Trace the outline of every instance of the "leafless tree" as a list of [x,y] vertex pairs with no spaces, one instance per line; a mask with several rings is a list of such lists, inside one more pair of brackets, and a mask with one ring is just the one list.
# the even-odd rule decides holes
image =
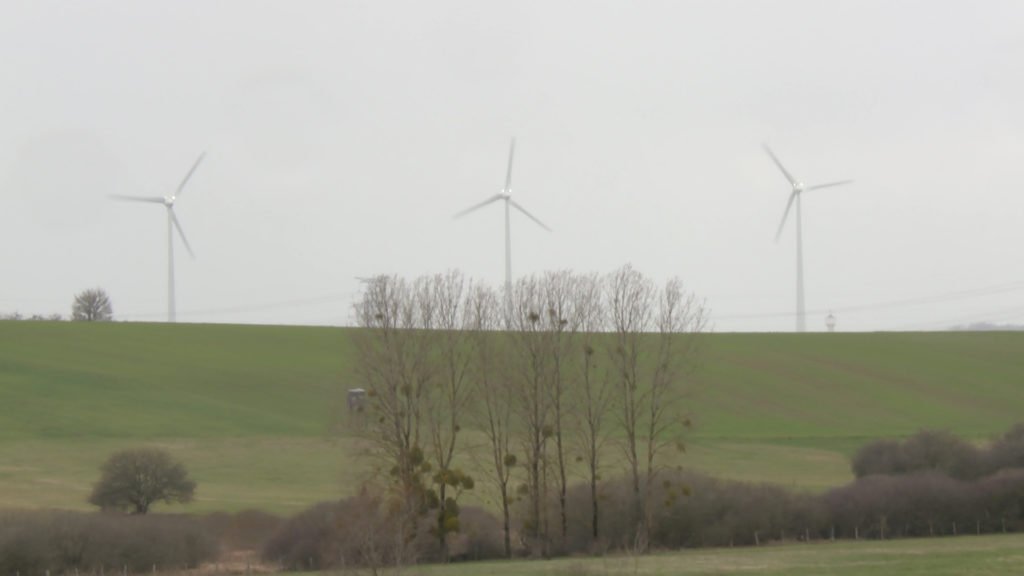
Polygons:
[[93,488],[89,502],[104,509],[124,509],[140,515],[146,514],[154,503],[162,501],[168,503],[187,503],[193,499],[196,483],[188,477],[186,469],[165,450],[157,448],[139,448],[119,451],[110,456],[101,468],[102,476]]
[[545,387],[548,395],[551,417],[551,427],[555,450],[556,480],[559,504],[560,536],[565,541],[568,527],[566,494],[567,490],[567,463],[565,429],[568,425],[568,392],[576,375],[572,365],[575,359],[571,351],[580,322],[575,306],[575,294],[578,278],[568,270],[545,274],[541,281],[544,294],[545,316],[543,325],[549,363]]
[[365,283],[363,292],[355,305],[355,314],[361,330],[355,333],[357,375],[368,391],[368,408],[371,413],[364,431],[376,457],[380,458],[397,492],[400,513],[409,540],[415,531],[415,519],[428,503],[422,477],[428,470],[423,450],[421,430],[426,395],[436,375],[431,359],[432,336],[423,330],[434,322],[432,303],[422,301],[422,283],[411,284],[400,278],[382,275],[373,278]]
[[72,307],[72,319],[76,321],[110,321],[112,318],[112,304],[110,299],[106,292],[101,288],[95,288],[86,290],[75,295],[74,301]]
[[642,412],[648,391],[641,384],[644,359],[644,334],[650,331],[655,290],[652,282],[628,265],[612,273],[605,280],[605,301],[611,334],[608,356],[616,375],[615,381],[619,392],[620,406],[619,422],[624,433],[624,452],[630,470],[633,493],[638,513],[641,500],[640,448],[638,444]]
[[597,350],[598,340],[605,327],[601,295],[601,282],[595,274],[578,277],[573,293],[575,314],[578,324],[578,338],[572,353],[578,356],[575,397],[578,403],[574,414],[575,420],[576,440],[586,466],[586,475],[589,486],[591,510],[591,535],[594,542],[599,539],[599,509],[598,486],[601,470],[601,455],[609,437],[607,422],[615,398],[612,382]]
[[546,389],[549,366],[549,357],[543,318],[545,300],[541,284],[534,276],[517,280],[507,294],[505,323],[508,334],[510,355],[506,377],[512,389],[511,395],[513,415],[521,434],[526,469],[529,512],[524,531],[533,546],[539,546],[542,553],[547,555],[549,543],[546,528],[546,516],[543,512],[547,489],[546,456],[547,442],[553,432],[549,420],[550,414],[549,395]]
[[[436,529],[443,558],[447,558],[447,534],[458,530],[456,496],[461,490],[472,487],[472,479],[462,471],[451,468],[456,451],[456,444],[471,392],[470,365],[474,355],[472,346],[475,342],[468,328],[473,319],[472,310],[468,308],[466,281],[461,273],[451,271],[426,280],[420,287],[419,298],[424,317],[429,309],[432,327],[436,329],[433,339],[438,348],[434,361],[439,364],[433,388],[424,395],[428,406],[425,415],[430,438],[430,447],[435,468],[434,482],[438,489],[439,501]],[[449,493],[449,488],[456,488],[454,495]]]
[[[443,553],[447,533],[458,529],[456,496],[472,485],[472,478],[454,467],[461,428],[472,412],[490,444],[487,473],[497,488],[503,509],[505,555],[511,555],[510,505],[513,471],[522,465],[528,504],[523,534],[533,550],[547,556],[554,541],[546,509],[549,487],[557,488],[561,542],[565,541],[568,523],[566,507],[570,451],[580,449],[590,487],[592,538],[598,539],[601,458],[613,418],[619,425],[632,491],[637,542],[649,542],[650,512],[647,501],[662,463],[661,455],[677,438],[683,381],[704,323],[704,308],[673,279],[662,290],[628,265],[603,278],[577,275],[567,271],[519,279],[500,296],[487,286],[472,286],[456,271],[411,282],[383,275],[369,280],[354,309],[361,328],[356,337],[358,375],[368,392],[367,438],[384,461],[402,505],[411,538],[416,515],[438,505],[435,530]],[[437,492],[423,482],[429,474]]]
[[[699,343],[697,335],[705,330],[707,319],[704,303],[683,289],[683,284],[677,277],[669,280],[657,295],[655,318],[655,350],[649,380],[649,390],[646,400],[646,425],[644,441],[646,445],[645,494],[651,494],[657,476],[662,467],[658,456],[671,446],[682,447],[681,428],[689,427],[691,421],[680,412],[685,392],[682,388],[685,378],[695,366],[697,348]],[[645,523],[649,528],[651,511],[649,499],[645,498]]]
[[518,461],[511,448],[512,434],[512,400],[505,362],[506,358],[501,352],[498,332],[501,327],[501,316],[499,298],[493,290],[483,285],[475,285],[470,292],[468,308],[470,336],[473,340],[472,348],[473,352],[472,374],[475,394],[478,401],[478,414],[481,428],[487,438],[491,456],[484,467],[498,491],[502,513],[504,554],[508,559],[512,556],[511,545],[510,507],[512,495],[510,489],[511,474]]
[[660,455],[667,446],[681,441],[670,434],[674,427],[685,422],[678,413],[682,391],[680,387],[687,366],[692,362],[696,341],[693,336],[703,330],[706,320],[703,304],[684,292],[680,281],[671,279],[660,292],[649,279],[627,265],[605,278],[605,303],[609,317],[611,336],[609,355],[619,393],[619,420],[624,436],[624,451],[631,477],[637,526],[637,542],[650,542],[648,537],[650,510],[647,496],[658,472]]

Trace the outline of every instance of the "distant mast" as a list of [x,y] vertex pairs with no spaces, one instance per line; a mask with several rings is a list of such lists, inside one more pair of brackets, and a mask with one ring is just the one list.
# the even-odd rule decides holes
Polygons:
[[835,331],[836,322],[836,318],[832,312],[830,312],[825,319],[825,323],[827,328],[830,333]]

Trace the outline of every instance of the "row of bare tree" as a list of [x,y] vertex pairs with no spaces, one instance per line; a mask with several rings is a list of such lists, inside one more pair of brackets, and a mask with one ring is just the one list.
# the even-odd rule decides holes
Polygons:
[[[109,321],[113,319],[112,304],[110,298],[102,288],[86,289],[75,295],[72,307],[72,313],[70,319],[74,321]],[[22,320],[39,321],[61,321],[65,319],[59,314],[51,314],[47,315],[35,314],[24,316],[18,312],[11,313],[0,313],[0,320],[18,321]]]
[[[589,486],[592,538],[600,538],[598,487],[612,443],[619,447],[632,490],[631,510],[638,544],[647,542],[651,513],[650,495],[668,448],[681,445],[680,435],[690,421],[682,415],[685,378],[695,361],[696,335],[706,327],[706,309],[676,278],[660,286],[628,265],[604,276],[563,271],[522,278],[501,291],[453,272],[409,280],[391,275],[368,279],[354,309],[360,329],[356,334],[356,375],[369,394],[362,428],[394,490],[395,509],[407,516],[410,539],[416,519],[430,511],[435,514],[434,534],[443,553],[447,535],[458,530],[458,495],[473,486],[473,479],[455,464],[471,462],[494,485],[503,519],[505,554],[512,555],[511,534],[517,533],[532,553],[549,555],[551,542],[564,539],[567,529],[566,495],[572,462],[581,462]],[[510,506],[518,499],[525,500],[526,518],[521,526],[511,527]],[[554,499],[559,503],[558,525],[553,526],[543,508]]]

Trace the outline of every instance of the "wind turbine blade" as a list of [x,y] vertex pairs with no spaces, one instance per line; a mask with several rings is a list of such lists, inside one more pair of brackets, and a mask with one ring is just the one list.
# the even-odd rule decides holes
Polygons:
[[776,237],[776,242],[778,241],[781,235],[784,225],[786,221],[791,208],[797,195],[797,191],[793,191],[790,195],[788,202],[778,229]]
[[506,181],[504,191],[507,195],[511,190],[511,185],[512,171],[513,161],[515,146],[515,138],[513,137],[511,141],[507,171]]
[[109,198],[120,201],[142,202],[149,203],[156,203],[163,204],[166,200],[161,197],[144,197],[138,196],[116,195],[108,195]]
[[474,205],[454,215],[453,218],[459,218],[479,209],[504,197],[502,194],[497,194],[484,201]]
[[172,221],[180,236],[187,250],[192,258],[195,258],[194,252],[193,252],[180,224],[172,208],[168,208]]
[[844,181],[839,181],[816,185],[805,188],[804,190],[807,191],[837,186],[849,184],[853,182],[853,180],[842,180]]
[[205,156],[205,152],[202,152],[198,158],[195,162],[190,170],[182,181],[177,188],[175,193],[175,197],[181,194],[183,189]]
[[789,173],[776,156],[767,144],[763,144],[764,149],[786,178],[795,189],[798,185],[797,180]]
[[527,211],[520,205],[513,200],[509,199],[509,203],[518,210],[531,219],[547,231],[551,232],[551,229],[538,219]]

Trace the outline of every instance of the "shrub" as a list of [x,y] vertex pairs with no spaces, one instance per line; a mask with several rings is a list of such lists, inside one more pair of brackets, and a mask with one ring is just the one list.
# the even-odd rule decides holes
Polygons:
[[852,469],[857,478],[873,475],[896,475],[926,472],[939,472],[956,478],[971,479],[986,475],[990,470],[985,464],[985,454],[969,443],[945,431],[923,430],[901,442],[890,440],[883,440],[870,443],[861,448],[854,456],[852,462]]
[[183,465],[175,461],[166,450],[155,448],[140,448],[115,452],[101,467],[102,476],[93,489],[89,502],[105,510],[110,509],[129,510],[136,514],[146,514],[152,504],[161,501],[168,503],[178,502],[183,503],[191,501],[197,484],[190,479]]
[[[401,520],[392,514],[385,499],[364,490],[361,494],[335,502],[320,503],[283,522],[262,548],[262,555],[265,561],[277,563],[284,569],[337,569],[349,567],[377,568],[397,563],[399,559],[406,564],[422,561],[431,562],[441,561],[436,536],[431,530],[435,518],[429,515],[420,518],[415,534],[408,540],[404,539]],[[502,523],[494,516],[478,507],[463,507],[460,512],[460,532],[449,534],[449,555],[456,560],[480,560],[503,557]]]
[[266,543],[280,528],[283,523],[282,519],[274,515],[255,510],[245,510],[234,514],[219,512],[210,514],[200,519],[203,526],[213,535],[223,548],[234,550],[261,550]]
[[400,553],[408,558],[409,552],[402,541],[399,523],[388,515],[381,498],[364,491],[359,495],[335,502],[317,504],[286,521],[267,542],[262,551],[265,561],[276,562],[286,569],[328,569],[352,566],[377,567],[394,562]]
[[40,573],[45,570],[98,572],[104,567],[124,567],[133,571],[151,570],[154,565],[169,568],[193,568],[217,555],[217,543],[196,519],[184,516],[156,515],[128,517],[117,515],[55,511],[0,512],[0,573]]
[[1024,467],[1024,424],[1017,424],[992,444],[987,455],[989,471],[994,473],[1004,469]]
[[504,548],[502,526],[501,519],[481,508],[473,506],[465,506],[460,509],[459,519],[461,524],[458,532],[449,535],[449,553],[452,560],[480,560],[499,559],[504,557]]

